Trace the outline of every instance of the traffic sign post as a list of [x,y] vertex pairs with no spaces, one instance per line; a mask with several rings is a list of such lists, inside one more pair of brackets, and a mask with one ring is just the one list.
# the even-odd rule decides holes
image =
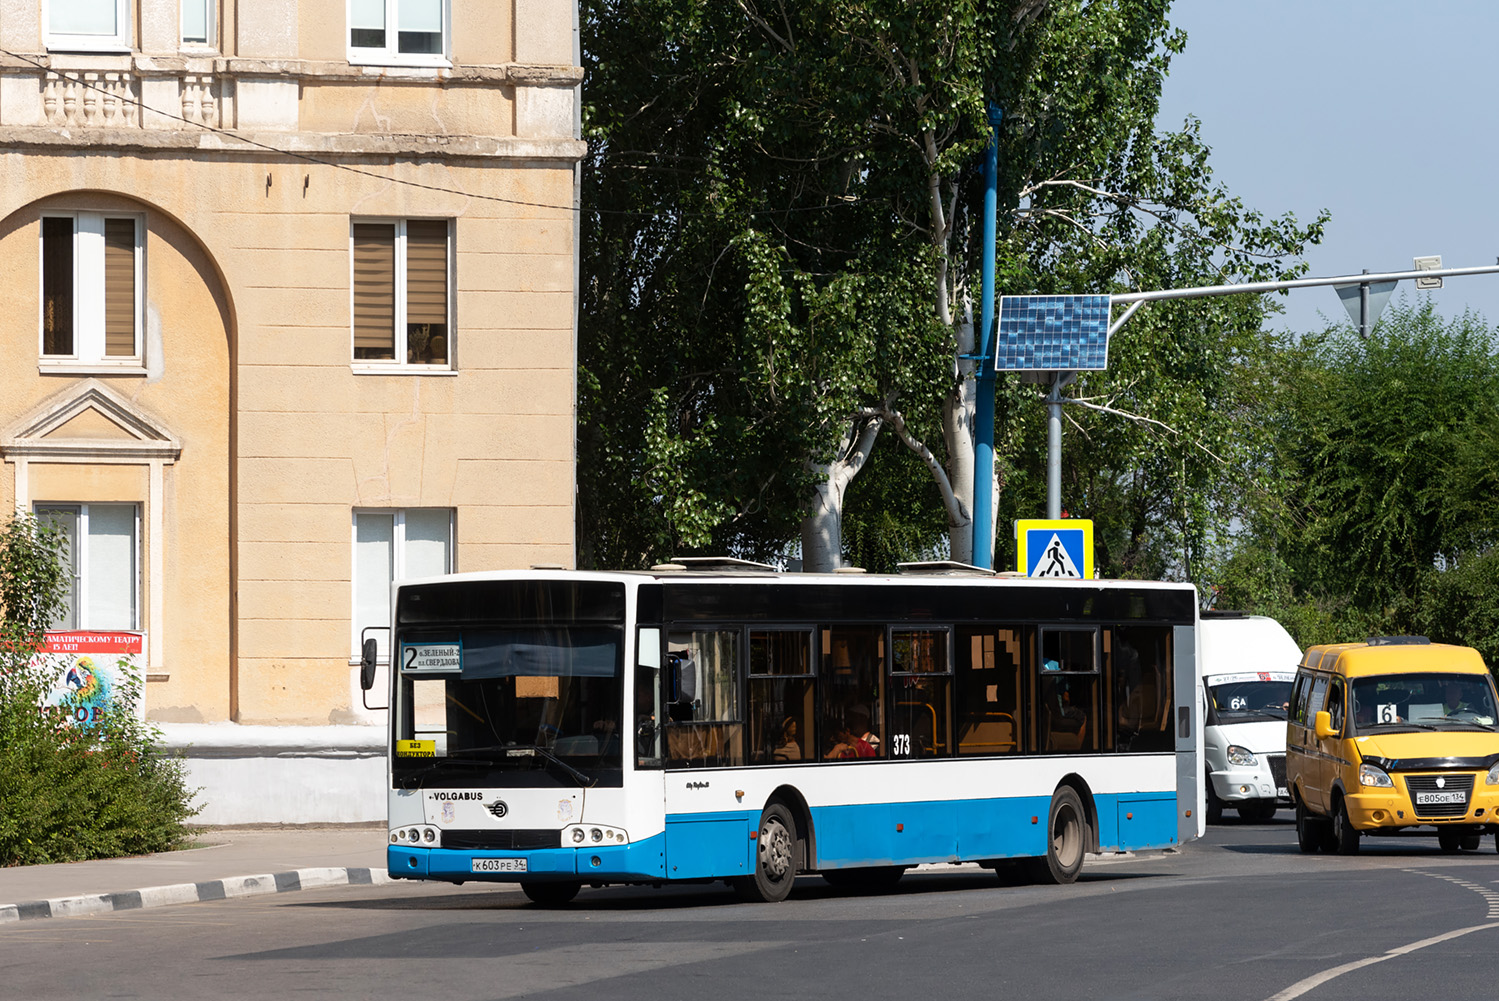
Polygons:
[[1032,577],[1090,579],[1094,578],[1093,541],[1093,522],[1088,519],[1020,519],[1015,522],[1018,571]]

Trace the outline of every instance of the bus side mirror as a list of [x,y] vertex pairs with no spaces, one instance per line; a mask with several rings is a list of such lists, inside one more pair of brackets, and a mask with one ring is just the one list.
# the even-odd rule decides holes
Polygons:
[[1336,736],[1338,731],[1333,727],[1330,712],[1323,710],[1316,713],[1314,720],[1314,729],[1318,739],[1326,739]]
[[377,652],[377,642],[373,637],[363,640],[360,667],[360,680],[362,689],[367,692],[372,688],[375,680]]

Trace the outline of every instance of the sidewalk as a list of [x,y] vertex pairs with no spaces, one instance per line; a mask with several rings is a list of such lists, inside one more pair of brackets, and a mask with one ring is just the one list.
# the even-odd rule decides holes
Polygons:
[[127,858],[61,864],[0,868],[0,924],[46,917],[60,917],[343,884],[388,883],[385,858],[386,830],[384,824],[319,827],[256,828],[218,828],[202,830],[195,847],[181,851]]

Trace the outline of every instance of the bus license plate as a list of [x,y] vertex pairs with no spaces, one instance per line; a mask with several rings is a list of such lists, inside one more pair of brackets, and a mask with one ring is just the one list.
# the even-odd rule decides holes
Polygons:
[[483,872],[527,872],[527,858],[496,858],[480,859],[476,858],[471,861],[471,871],[476,873]]
[[1460,789],[1456,791],[1417,791],[1416,796],[1417,805],[1456,804],[1466,803],[1466,793]]

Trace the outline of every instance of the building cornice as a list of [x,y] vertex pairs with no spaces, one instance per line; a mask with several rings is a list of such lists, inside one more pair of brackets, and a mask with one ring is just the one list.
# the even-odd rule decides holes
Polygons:
[[426,159],[491,159],[576,162],[586,154],[587,145],[582,140],[465,136],[430,134],[336,134],[297,132],[237,132],[226,130],[146,130],[130,128],[100,128],[0,127],[0,151],[26,149],[76,152],[80,147],[131,152],[246,154],[258,158],[282,154],[294,157],[315,156],[320,158],[415,157]]
[[127,72],[143,78],[176,77],[186,74],[209,74],[242,77],[293,79],[309,82],[380,82],[422,84],[473,84],[503,86],[573,87],[581,83],[584,71],[577,66],[509,63],[490,65],[456,65],[449,67],[383,66],[355,65],[340,61],[214,57],[88,54],[0,53],[0,74],[30,74],[42,69],[57,73],[82,72]]

